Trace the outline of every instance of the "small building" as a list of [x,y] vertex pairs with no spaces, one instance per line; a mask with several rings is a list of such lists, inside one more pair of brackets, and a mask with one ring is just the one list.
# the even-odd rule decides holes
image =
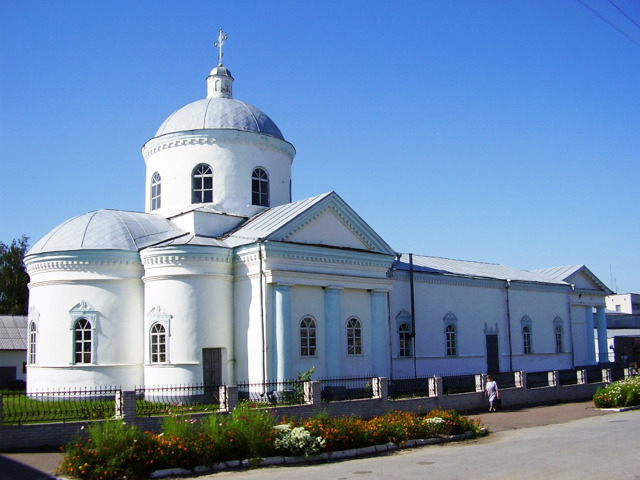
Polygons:
[[27,328],[28,316],[0,316],[0,389],[11,387],[26,380],[27,350]]

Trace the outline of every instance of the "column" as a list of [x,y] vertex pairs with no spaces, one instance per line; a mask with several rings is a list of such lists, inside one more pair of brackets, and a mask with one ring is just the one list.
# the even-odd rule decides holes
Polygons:
[[594,365],[596,364],[595,351],[594,326],[594,318],[593,311],[591,306],[586,306],[586,317],[585,322],[586,336],[587,364]]
[[325,339],[326,361],[326,366],[327,376],[333,377],[342,375],[342,358],[345,347],[342,344],[342,330],[343,324],[340,317],[340,293],[341,287],[327,286],[324,291],[325,323],[325,328],[326,334]]
[[370,292],[371,308],[371,328],[373,363],[373,375],[380,377],[388,377],[388,361],[389,357],[388,350],[388,332],[386,318],[387,307],[386,296],[386,292],[382,290],[374,290]]
[[598,335],[598,346],[599,356],[598,363],[608,363],[608,353],[607,330],[605,310],[605,306],[597,306],[596,309],[596,316],[595,318]]
[[291,379],[289,368],[291,364],[290,355],[292,345],[291,338],[291,319],[290,296],[290,285],[277,284],[273,285],[274,303],[274,334],[275,338],[274,347],[276,377],[277,381],[282,381]]

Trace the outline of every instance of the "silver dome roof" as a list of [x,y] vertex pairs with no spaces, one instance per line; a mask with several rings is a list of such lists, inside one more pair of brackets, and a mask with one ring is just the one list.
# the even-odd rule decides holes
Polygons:
[[188,104],[178,110],[166,119],[156,133],[156,137],[171,133],[204,129],[232,129],[259,133],[275,137],[284,140],[282,133],[275,123],[264,113],[257,108],[242,101],[231,98],[205,98]]
[[78,216],[64,222],[53,229],[42,238],[29,250],[28,255],[60,251],[91,250],[118,250],[137,251],[148,246],[180,236],[185,233],[167,219],[151,214],[113,210],[99,210]]

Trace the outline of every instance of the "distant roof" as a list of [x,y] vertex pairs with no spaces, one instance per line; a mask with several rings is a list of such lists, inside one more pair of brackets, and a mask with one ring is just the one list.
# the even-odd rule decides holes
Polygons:
[[[458,260],[445,258],[416,255],[413,255],[413,265],[414,271],[454,275],[475,278],[482,278],[502,280],[506,280],[559,285],[568,285],[566,282],[533,272],[517,269],[504,265],[471,261]],[[402,254],[400,261],[395,268],[399,270],[409,270],[410,267],[408,254]]]
[[561,280],[571,285],[571,277],[580,272],[584,273],[596,286],[608,295],[615,293],[609,288],[603,282],[584,265],[568,265],[566,266],[562,266],[533,270],[532,273],[544,275],[557,280]]
[[78,216],[64,222],[50,231],[31,248],[27,255],[58,251],[91,250],[123,250],[134,251],[186,234],[168,219],[152,214],[114,210],[99,210]]
[[168,117],[159,128],[155,136],[158,137],[166,134],[187,131],[206,129],[230,129],[255,132],[275,137],[284,140],[283,134],[274,122],[263,112],[254,106],[233,98],[205,98],[190,103],[179,109]]
[[28,316],[0,316],[0,350],[27,350],[27,334]]

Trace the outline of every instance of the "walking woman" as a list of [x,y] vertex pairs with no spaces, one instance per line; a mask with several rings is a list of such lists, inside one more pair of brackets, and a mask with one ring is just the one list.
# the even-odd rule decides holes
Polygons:
[[487,396],[489,400],[490,407],[489,408],[489,412],[496,412],[496,407],[497,401],[499,398],[499,392],[497,384],[492,378],[491,375],[487,375],[487,382],[485,386],[485,396]]

